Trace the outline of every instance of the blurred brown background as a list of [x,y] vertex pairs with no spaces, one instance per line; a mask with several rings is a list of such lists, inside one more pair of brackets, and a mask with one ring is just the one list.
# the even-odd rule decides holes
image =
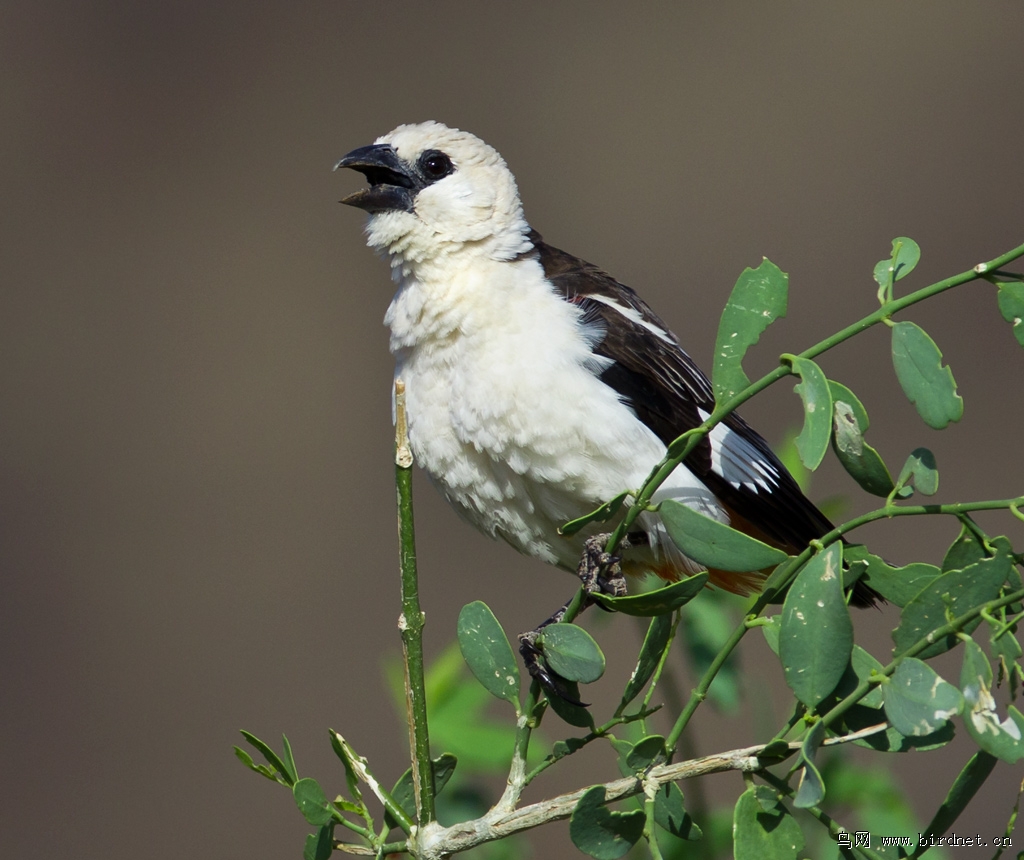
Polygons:
[[[899,234],[919,241],[924,259],[904,290],[962,271],[1024,241],[1022,5],[1006,2],[713,3],[123,3],[35,1],[0,6],[0,367],[0,657],[2,661],[0,851],[5,856],[298,858],[307,828],[284,791],[242,769],[229,750],[243,727],[276,742],[287,731],[303,773],[321,777],[331,792],[344,784],[325,732],[339,727],[389,783],[401,771],[404,736],[381,681],[381,661],[398,650],[390,411],[391,364],[381,320],[392,290],[385,267],[361,244],[362,215],[336,204],[360,179],[329,170],[340,155],[401,123],[433,118],[474,131],[502,152],[519,179],[530,221],[553,243],[599,263],[642,292],[707,366],[720,309],[739,271],[767,256],[791,274],[791,312],[750,356],[751,372],[872,310],[872,268]],[[823,358],[825,371],[859,391],[874,419],[870,438],[895,469],[918,444],[937,452],[944,501],[1020,495],[1023,354],[995,309],[994,289],[982,283],[945,296],[910,313],[941,345],[967,402],[964,422],[939,435],[924,427],[897,389],[881,329]],[[483,598],[511,632],[531,626],[571,592],[572,582],[464,527],[420,480],[417,516],[429,652],[450,641],[460,605]],[[876,527],[863,536],[892,561],[938,560],[956,530],[949,522]],[[948,787],[934,773],[963,765],[967,746],[890,761],[929,815]],[[995,835],[1004,827],[1022,769],[1002,765],[957,830]],[[773,442],[800,421],[797,398],[782,384],[745,410]],[[713,713],[693,730],[701,751],[758,739],[743,720],[716,736]],[[852,512],[871,504],[829,463],[813,485],[815,498],[848,493]],[[598,634],[624,672],[636,630],[614,618]],[[856,621],[884,655],[892,615],[860,612]],[[615,775],[608,762],[583,759],[556,787]],[[563,856],[565,826],[534,840],[537,856]],[[1004,517],[984,521],[1022,542],[1022,524]],[[738,776],[723,777],[723,796],[736,796]],[[744,654],[757,664],[760,638]]]

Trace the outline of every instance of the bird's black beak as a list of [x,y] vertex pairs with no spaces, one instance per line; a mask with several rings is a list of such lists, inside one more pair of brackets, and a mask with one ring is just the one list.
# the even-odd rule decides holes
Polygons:
[[347,154],[336,164],[334,168],[351,168],[364,174],[370,184],[369,188],[360,190],[344,198],[340,202],[373,213],[396,210],[410,212],[414,210],[413,199],[420,185],[390,145],[384,144],[374,144],[356,149]]

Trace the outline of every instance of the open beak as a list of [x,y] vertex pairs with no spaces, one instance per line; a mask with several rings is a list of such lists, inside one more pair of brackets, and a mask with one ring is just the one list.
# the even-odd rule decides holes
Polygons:
[[399,158],[395,150],[388,144],[374,144],[356,149],[347,154],[336,164],[334,168],[350,168],[365,174],[370,186],[345,197],[340,202],[374,213],[397,210],[411,212],[415,209],[413,203],[419,184]]

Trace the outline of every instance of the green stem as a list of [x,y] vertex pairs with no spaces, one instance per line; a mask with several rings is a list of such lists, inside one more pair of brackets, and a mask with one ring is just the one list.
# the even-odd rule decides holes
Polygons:
[[[655,466],[623,520],[612,533],[608,543],[608,551],[612,552],[632,526],[636,519],[647,507],[657,489],[672,472],[696,447],[704,436],[727,415],[754,396],[792,372],[790,362],[780,362],[779,366],[725,402],[717,405],[709,418],[698,427],[684,434],[671,443],[665,459]],[[877,310],[800,353],[798,357],[812,359],[910,306],[953,288],[981,279],[1010,262],[1024,256],[1024,244],[988,262],[899,298],[887,302]]]
[[[838,841],[841,834],[850,832],[817,806],[811,806],[804,809],[809,814],[826,827],[831,837]],[[793,790],[785,780],[781,779],[768,771],[759,771],[758,775],[782,794],[789,796],[793,794]],[[856,847],[853,851],[870,860],[885,860],[884,856],[868,848]]]
[[[676,744],[696,710],[705,698],[712,682],[736,646],[750,628],[757,625],[757,617],[785,588],[803,564],[820,548],[824,548],[858,527],[878,520],[897,517],[942,514],[957,516],[973,511],[1006,509],[1024,503],[1024,497],[1016,499],[940,505],[888,506],[857,517],[832,530],[785,564],[785,573],[776,582],[774,573],[742,623],[736,627],[700,680],[665,741],[670,760]],[[864,681],[844,702],[849,702],[848,707],[865,694],[871,685]],[[924,640],[899,657],[912,656],[931,644]],[[999,600],[984,607],[1010,605],[1014,600]],[[935,637],[957,631],[949,630],[943,633],[935,632]],[[896,669],[893,663],[890,671]],[[1013,599],[1021,599],[1022,594]]]
[[420,827],[435,819],[434,786],[429,740],[424,675],[424,658],[422,634],[425,618],[419,604],[412,494],[412,455],[408,441],[405,408],[405,385],[400,379],[395,381],[396,421],[396,477],[398,508],[402,605],[400,624],[404,658],[407,716],[409,726],[413,784],[417,810],[417,822]]

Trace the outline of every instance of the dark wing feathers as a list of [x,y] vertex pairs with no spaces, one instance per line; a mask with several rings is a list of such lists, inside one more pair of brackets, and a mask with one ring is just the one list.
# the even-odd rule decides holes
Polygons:
[[[594,347],[595,354],[612,361],[599,375],[666,445],[683,433],[699,425],[714,408],[713,390],[706,376],[687,355],[666,325],[634,292],[597,267],[546,244],[534,230],[530,235],[544,272],[565,299],[584,309],[584,322],[601,328],[603,335]],[[707,436],[684,462],[727,507],[788,550],[799,550],[831,529],[832,525],[806,497],[762,437],[734,413],[722,422],[753,449],[763,464],[769,486],[758,487],[748,482],[731,482],[712,466],[712,439]],[[635,318],[621,312],[623,307],[635,312]]]

